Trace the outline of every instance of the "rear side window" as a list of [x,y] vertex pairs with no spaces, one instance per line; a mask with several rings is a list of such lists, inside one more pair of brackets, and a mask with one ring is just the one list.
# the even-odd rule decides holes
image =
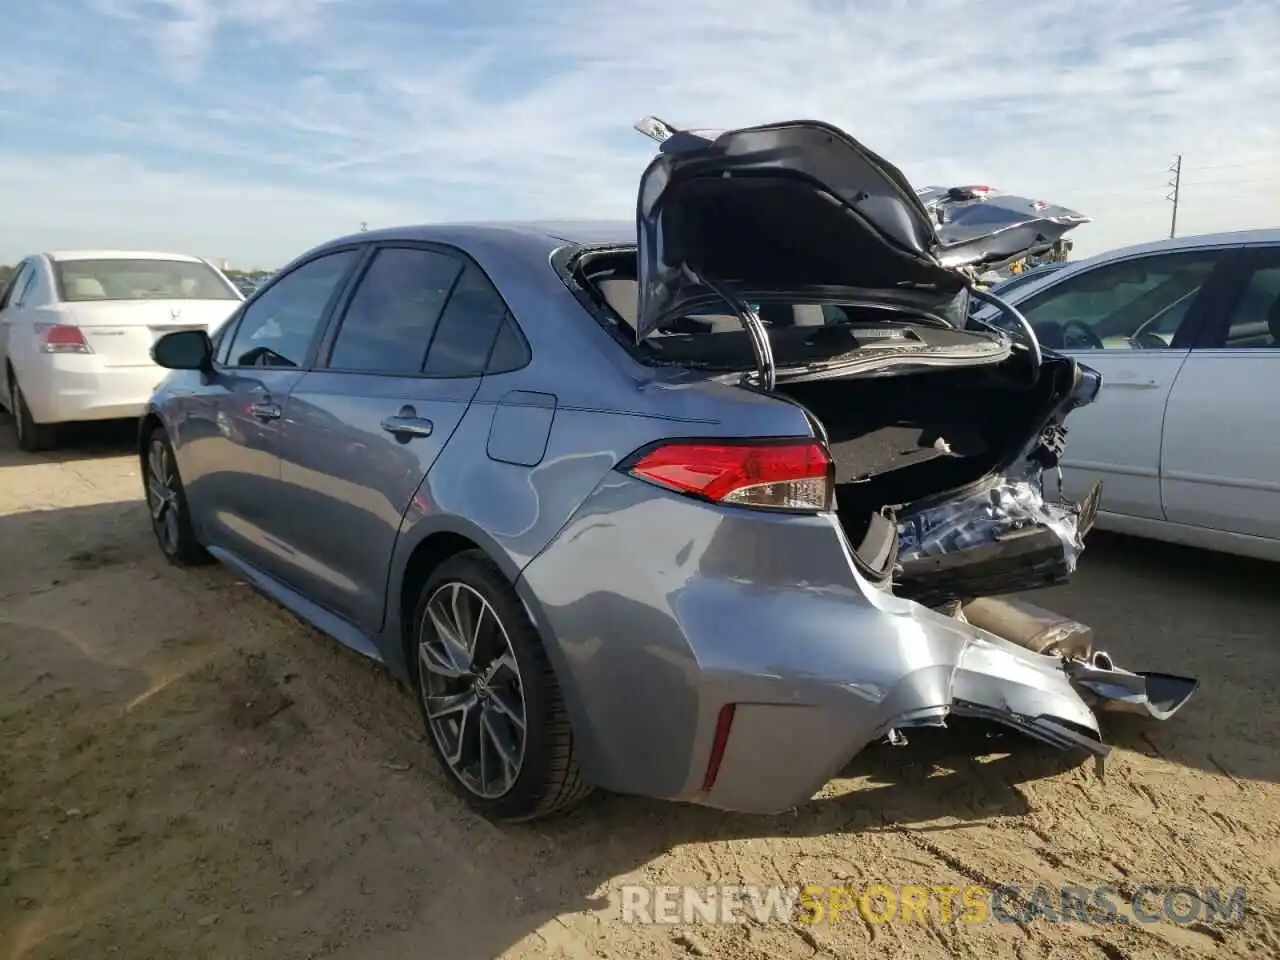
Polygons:
[[1260,347],[1280,347],[1280,267],[1273,266],[1256,270],[1249,279],[1229,313],[1228,328],[1224,345],[1229,348]]
[[53,266],[61,301],[68,302],[160,300],[182,299],[239,300],[236,290],[206,263],[194,261],[110,258],[60,261]]
[[509,315],[502,297],[477,267],[468,264],[448,301],[429,349],[422,373],[435,377],[468,377],[514,369],[527,362],[527,347]]
[[339,371],[412,376],[421,373],[428,349],[464,265],[456,258],[430,250],[407,248],[384,248],[379,250],[360,281],[345,313],[330,355],[328,368]]

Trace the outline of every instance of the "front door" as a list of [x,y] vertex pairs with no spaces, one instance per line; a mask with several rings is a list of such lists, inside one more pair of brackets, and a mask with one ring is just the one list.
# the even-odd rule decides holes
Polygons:
[[287,397],[310,363],[326,313],[356,260],[360,251],[348,249],[311,259],[281,277],[245,306],[220,345],[213,370],[200,389],[182,400],[179,430],[183,433],[179,464],[187,489],[192,517],[207,545],[224,550],[274,576],[281,577],[284,559],[274,528],[278,511],[281,431]]
[[1273,405],[1280,378],[1280,247],[1242,249],[1230,274],[1232,282],[1216,304],[1176,383],[1167,408],[1163,441],[1162,493],[1168,521],[1274,540],[1280,537],[1280,421]]
[[1207,282],[1219,264],[1219,253],[1194,251],[1152,254],[1101,264],[1091,269],[1074,272],[1018,305],[1046,347],[1074,357],[1102,373],[1104,384],[1096,402],[1070,414],[1061,494],[1072,500],[1083,500],[1097,480],[1103,482],[1101,511],[1139,518],[1162,519],[1160,489],[1161,433],[1165,407],[1174,383],[1190,352],[1185,342],[1199,315]]
[[506,310],[502,299],[478,269],[452,250],[387,244],[377,250],[322,347],[323,359],[296,387],[289,398],[282,455],[282,477],[290,504],[285,531],[304,593],[372,635],[382,628],[389,564],[404,515],[423,480],[459,424],[481,382],[489,352]]

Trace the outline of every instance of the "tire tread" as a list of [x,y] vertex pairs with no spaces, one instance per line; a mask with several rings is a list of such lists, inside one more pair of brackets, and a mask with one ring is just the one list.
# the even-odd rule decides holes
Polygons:
[[[587,798],[595,788],[583,775],[577,757],[577,747],[566,705],[552,666],[535,628],[529,621],[518,595],[498,566],[481,550],[467,550],[452,556],[437,569],[465,565],[473,570],[478,583],[500,599],[505,609],[502,613],[508,633],[521,631],[523,644],[535,662],[536,675],[527,679],[525,684],[536,683],[542,692],[546,714],[544,731],[549,762],[541,782],[532,786],[527,802],[518,809],[504,810],[501,801],[486,812],[495,819],[513,823],[531,821],[567,811]],[[432,581],[429,577],[423,594]]]

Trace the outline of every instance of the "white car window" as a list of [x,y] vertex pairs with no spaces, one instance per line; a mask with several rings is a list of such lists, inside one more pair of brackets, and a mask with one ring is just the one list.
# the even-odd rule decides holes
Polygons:
[[1255,271],[1231,310],[1226,338],[1224,346],[1231,348],[1280,346],[1280,266],[1259,269]]
[[17,272],[12,278],[0,297],[0,311],[17,306],[20,296],[24,292],[32,273],[30,261],[24,261],[17,267]]
[[25,276],[16,290],[13,304],[17,307],[26,306],[30,295],[35,288],[37,276],[37,269],[34,264],[28,263],[25,270]]
[[1199,291],[1218,263],[1218,253],[1195,251],[1163,254],[1105,264],[1072,275],[1027,299],[1020,307],[1045,347],[1062,350],[1101,349],[1113,350],[1154,349],[1170,347],[1186,319]]

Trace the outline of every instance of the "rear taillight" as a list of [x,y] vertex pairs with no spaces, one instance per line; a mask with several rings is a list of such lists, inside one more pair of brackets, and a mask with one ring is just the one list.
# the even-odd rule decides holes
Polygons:
[[86,354],[92,352],[80,328],[70,324],[39,324],[36,331],[40,341],[40,350],[45,353],[73,353]]
[[817,512],[830,509],[832,498],[833,466],[825,445],[813,440],[708,442],[676,440],[645,448],[623,463],[622,468],[632,476],[675,491],[712,502],[764,509]]

